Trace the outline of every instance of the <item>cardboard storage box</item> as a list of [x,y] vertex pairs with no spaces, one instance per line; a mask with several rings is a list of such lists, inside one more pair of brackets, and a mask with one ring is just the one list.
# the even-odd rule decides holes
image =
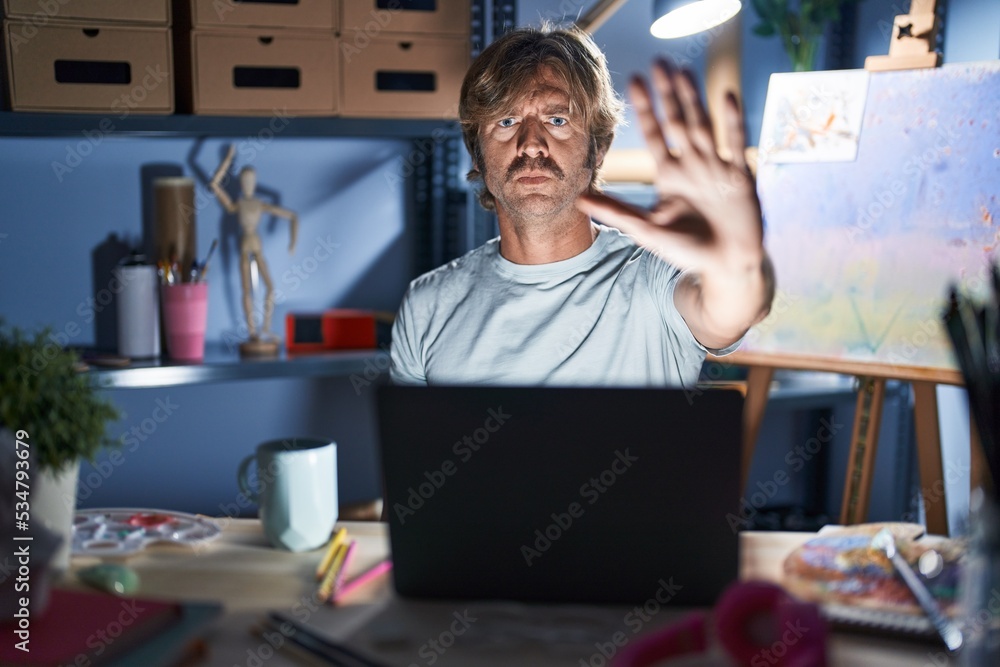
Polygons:
[[7,18],[31,18],[34,25],[43,25],[50,21],[94,21],[102,23],[131,23],[154,24],[166,26],[171,23],[170,0],[3,0]]
[[471,19],[470,11],[471,3],[467,1],[449,0],[344,0],[341,25],[343,31],[358,30],[374,36],[383,32],[394,34],[409,34],[416,33],[442,35],[469,36]]
[[[293,3],[286,0],[256,0],[249,2],[238,0],[175,0],[179,11],[190,11],[190,16],[178,21],[197,28],[241,28],[245,27],[323,30],[332,31],[337,28],[339,16],[339,0],[297,0]],[[347,0],[354,3],[358,0]]]
[[342,112],[344,116],[428,118],[456,118],[461,85],[469,62],[469,49],[465,38],[426,38],[398,39],[381,37],[373,39],[363,48],[356,48],[358,33],[343,33],[341,50]]
[[246,30],[210,31],[194,30],[191,35],[193,110],[197,114],[268,115],[277,112],[299,115],[334,115],[338,110],[338,42],[332,33],[273,30],[267,32]]
[[172,113],[174,109],[174,89],[170,29],[134,26],[86,24],[52,24],[40,26],[16,21],[4,21],[4,29],[11,108],[16,111],[100,112],[119,117],[131,113]]

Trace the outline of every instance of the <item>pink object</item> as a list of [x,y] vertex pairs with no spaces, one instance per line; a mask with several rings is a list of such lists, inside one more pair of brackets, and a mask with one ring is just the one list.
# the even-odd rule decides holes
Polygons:
[[161,286],[161,298],[167,349],[170,358],[183,361],[201,361],[204,357],[205,337],[207,318],[207,283],[185,283]]
[[[716,638],[737,666],[746,667],[765,665],[775,667],[827,667],[827,629],[817,605],[797,601],[777,585],[766,582],[735,582],[721,596],[716,605],[713,616]],[[639,638],[626,647],[614,660],[613,667],[648,667],[670,657],[706,651],[708,640],[708,618],[704,613],[695,612],[664,628]]]
[[381,562],[350,580],[345,582],[336,592],[332,597],[333,602],[337,602],[358,588],[375,579],[392,569],[392,563],[389,559]]

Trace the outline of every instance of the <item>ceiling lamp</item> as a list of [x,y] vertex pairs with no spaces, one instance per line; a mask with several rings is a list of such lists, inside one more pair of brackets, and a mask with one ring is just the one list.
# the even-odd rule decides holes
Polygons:
[[650,28],[651,34],[657,38],[668,39],[683,37],[707,30],[722,24],[733,17],[740,11],[742,4],[740,0],[654,0],[654,21]]

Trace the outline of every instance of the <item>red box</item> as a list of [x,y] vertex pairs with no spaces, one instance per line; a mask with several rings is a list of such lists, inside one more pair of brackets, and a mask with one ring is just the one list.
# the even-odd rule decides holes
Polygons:
[[376,349],[376,323],[374,313],[359,310],[333,309],[318,313],[290,313],[286,315],[286,329],[285,346],[288,353],[302,353],[349,349]]

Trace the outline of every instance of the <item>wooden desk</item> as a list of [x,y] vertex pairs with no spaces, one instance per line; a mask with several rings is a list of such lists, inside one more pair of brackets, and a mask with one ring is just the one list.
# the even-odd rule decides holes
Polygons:
[[[364,651],[390,665],[434,665],[441,667],[452,665],[561,665],[602,664],[595,644],[610,641],[614,632],[622,630],[626,607],[572,607],[470,602],[416,602],[395,597],[389,576],[358,590],[339,607],[315,606],[311,599],[315,586],[313,575],[323,550],[296,554],[275,550],[269,546],[257,520],[229,520],[220,539],[196,550],[174,547],[155,547],[126,561],[141,576],[140,596],[176,599],[222,601],[226,612],[205,635],[211,653],[201,665],[274,667],[313,664],[291,653],[276,651],[249,630],[269,610],[280,610]],[[876,665],[883,667],[951,664],[934,645],[837,633],[831,638],[832,665]],[[776,579],[783,557],[812,534],[749,532],[741,535],[741,578]],[[386,524],[371,522],[346,522],[342,524],[358,545],[349,576],[381,560],[388,552]],[[557,648],[521,633],[566,632],[567,628],[579,628],[584,640]],[[512,624],[520,628],[511,643],[487,648],[485,641]],[[641,628],[643,633],[678,617],[683,611],[664,608]],[[727,665],[715,655],[697,661],[683,660],[682,665]],[[96,559],[74,558],[71,570],[96,563]],[[452,647],[437,652],[430,643],[449,644],[456,639]],[[463,628],[460,617],[477,619]],[[451,634],[450,628],[463,631],[463,638]]]

